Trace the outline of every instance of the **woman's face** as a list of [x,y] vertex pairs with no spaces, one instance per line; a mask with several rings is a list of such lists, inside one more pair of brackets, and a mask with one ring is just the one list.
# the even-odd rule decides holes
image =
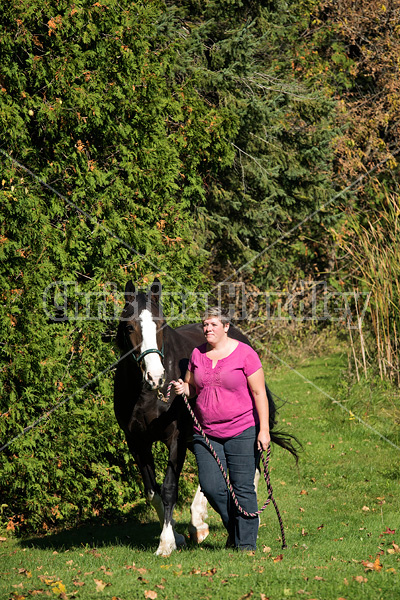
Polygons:
[[213,345],[217,343],[223,339],[227,333],[229,328],[229,324],[224,324],[216,317],[212,317],[203,321],[203,331],[206,339],[209,344]]

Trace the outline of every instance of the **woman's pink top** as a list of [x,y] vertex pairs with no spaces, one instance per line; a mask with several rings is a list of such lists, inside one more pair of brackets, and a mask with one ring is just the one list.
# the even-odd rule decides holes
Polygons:
[[229,356],[219,360],[213,369],[212,361],[206,354],[207,345],[206,343],[193,350],[187,369],[193,373],[197,396],[194,412],[205,434],[219,438],[229,438],[238,435],[248,428],[259,422],[258,416],[253,397],[246,378],[262,367],[258,354],[249,346],[241,341]]

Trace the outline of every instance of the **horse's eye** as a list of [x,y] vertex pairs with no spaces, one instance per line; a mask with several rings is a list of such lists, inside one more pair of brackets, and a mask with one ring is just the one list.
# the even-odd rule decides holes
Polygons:
[[131,325],[127,325],[127,329],[128,333],[133,333],[134,331],[134,327]]

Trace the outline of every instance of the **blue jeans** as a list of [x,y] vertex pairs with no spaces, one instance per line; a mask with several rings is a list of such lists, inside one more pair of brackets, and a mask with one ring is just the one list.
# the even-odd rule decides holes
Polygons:
[[[229,534],[228,540],[238,549],[256,549],[256,544],[259,522],[259,517],[246,517],[237,509],[228,489],[220,468],[201,435],[194,434],[194,451],[198,467],[200,486],[211,506],[220,514],[223,523]],[[259,457],[259,452],[257,448],[257,429],[254,425],[237,436],[223,440],[208,436],[213,447],[220,460],[225,472],[228,472],[231,483],[240,506],[248,513],[254,513],[258,511],[257,497],[254,485],[255,472]]]

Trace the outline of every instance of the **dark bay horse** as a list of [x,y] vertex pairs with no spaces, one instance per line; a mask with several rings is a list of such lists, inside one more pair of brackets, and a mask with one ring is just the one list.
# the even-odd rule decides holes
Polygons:
[[[185,376],[189,359],[193,348],[205,342],[201,324],[184,325],[175,329],[167,325],[161,309],[161,284],[156,278],[147,293],[137,291],[131,280],[127,283],[125,289],[125,304],[117,330],[116,342],[122,354],[116,370],[114,386],[114,406],[116,418],[125,435],[128,446],[138,466],[143,480],[146,497],[156,510],[162,529],[159,546],[155,554],[167,556],[179,546],[185,544],[185,538],[174,530],[173,512],[178,496],[178,483],[192,431],[192,421],[182,397],[176,396],[173,388],[166,402],[167,389],[169,382]],[[191,523],[189,529],[191,538],[199,543],[208,536],[208,525],[203,521],[207,514],[207,502],[199,488],[191,506]],[[169,455],[167,468],[161,489],[157,483],[151,445],[157,441],[162,441],[167,447]],[[293,445],[290,436],[272,431],[275,424],[275,405],[267,387],[270,410],[271,440],[290,451],[297,458],[296,450]],[[229,336],[249,344],[247,338],[232,325],[229,329]]]

